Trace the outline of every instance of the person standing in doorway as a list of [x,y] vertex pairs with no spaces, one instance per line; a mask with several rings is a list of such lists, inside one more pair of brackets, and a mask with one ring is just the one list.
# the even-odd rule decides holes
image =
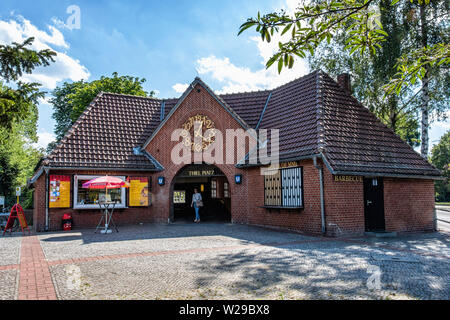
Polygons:
[[194,193],[192,197],[191,207],[194,207],[195,211],[195,218],[194,222],[197,223],[199,223],[200,222],[199,209],[203,206],[202,197],[197,188],[195,188],[194,191]]

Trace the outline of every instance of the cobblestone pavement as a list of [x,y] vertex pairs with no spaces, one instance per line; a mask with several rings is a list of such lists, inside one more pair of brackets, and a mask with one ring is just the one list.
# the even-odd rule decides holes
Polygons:
[[[40,249],[45,256],[46,265],[40,264],[49,270],[57,299],[450,299],[450,235],[446,233],[418,234],[386,239],[366,238],[334,239],[308,236],[247,226],[223,224],[174,224],[170,225],[149,225],[120,228],[120,232],[107,235],[93,234],[93,230],[39,234]],[[13,282],[14,267],[10,270],[0,271],[0,277]],[[0,290],[0,299],[11,299],[16,294]],[[4,248],[4,240],[0,239],[1,248]]]
[[18,283],[18,270],[1,270],[0,268],[0,279],[1,283],[0,288],[0,300],[11,300],[16,299],[16,295]]
[[8,265],[17,264],[19,263],[20,255],[20,250],[22,238],[19,234],[10,235],[8,234],[4,236],[0,235],[0,266],[4,266]]

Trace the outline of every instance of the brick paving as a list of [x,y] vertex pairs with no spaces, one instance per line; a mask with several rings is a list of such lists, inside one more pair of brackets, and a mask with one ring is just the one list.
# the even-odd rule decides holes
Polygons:
[[[419,234],[389,239],[356,238],[352,239],[334,239],[308,236],[247,226],[211,224],[187,225],[153,225],[121,228],[121,232],[109,235],[99,235],[90,230],[50,233],[20,238],[0,238],[0,256],[5,258],[6,263],[0,264],[0,278],[5,285],[0,291],[0,299],[26,299],[30,300],[49,299],[382,299],[386,298],[423,299],[450,299],[450,235],[445,233]],[[376,292],[367,290],[368,266],[378,266],[382,272],[383,287]],[[79,272],[80,282],[74,289],[67,283],[73,270]],[[16,256],[11,256],[11,252],[21,252]]]
[[37,236],[27,236],[22,241],[19,271],[19,277],[18,300],[56,300],[56,295],[52,281],[48,264],[46,260],[38,238]]

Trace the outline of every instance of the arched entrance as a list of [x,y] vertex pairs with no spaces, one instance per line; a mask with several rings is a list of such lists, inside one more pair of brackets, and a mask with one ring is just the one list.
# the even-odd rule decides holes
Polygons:
[[176,222],[183,221],[192,222],[195,216],[194,210],[191,206],[192,196],[195,188],[197,188],[202,196],[204,207],[200,209],[201,222],[231,222],[231,194],[229,181],[223,172],[217,167],[213,165],[201,164],[193,164],[183,167],[174,178],[171,184],[171,203],[170,218],[171,222]]

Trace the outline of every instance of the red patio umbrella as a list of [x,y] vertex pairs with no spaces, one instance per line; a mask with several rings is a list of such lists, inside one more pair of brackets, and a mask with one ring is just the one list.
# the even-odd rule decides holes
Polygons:
[[107,198],[108,191],[106,190],[111,189],[115,189],[125,187],[129,187],[130,185],[129,183],[119,178],[111,176],[103,176],[88,181],[82,184],[82,188],[97,189],[106,189],[105,197],[106,196]]
[[[82,184],[82,188],[97,189],[106,189],[105,197],[107,198],[108,189],[113,189],[125,187],[129,187],[130,185],[129,183],[119,178],[111,176],[103,176],[88,181]],[[109,233],[108,226],[112,218],[112,210],[110,214],[108,210],[108,205],[105,204],[104,213],[105,217],[101,217],[105,219],[105,228],[101,233]],[[101,219],[99,223],[98,227],[102,221]],[[101,207],[100,203],[99,201],[100,209]],[[117,227],[116,228],[117,231]]]
[[84,188],[95,189],[111,189],[125,187],[129,187],[129,183],[119,178],[111,176],[103,176],[88,181],[84,183],[83,183],[82,187]]

